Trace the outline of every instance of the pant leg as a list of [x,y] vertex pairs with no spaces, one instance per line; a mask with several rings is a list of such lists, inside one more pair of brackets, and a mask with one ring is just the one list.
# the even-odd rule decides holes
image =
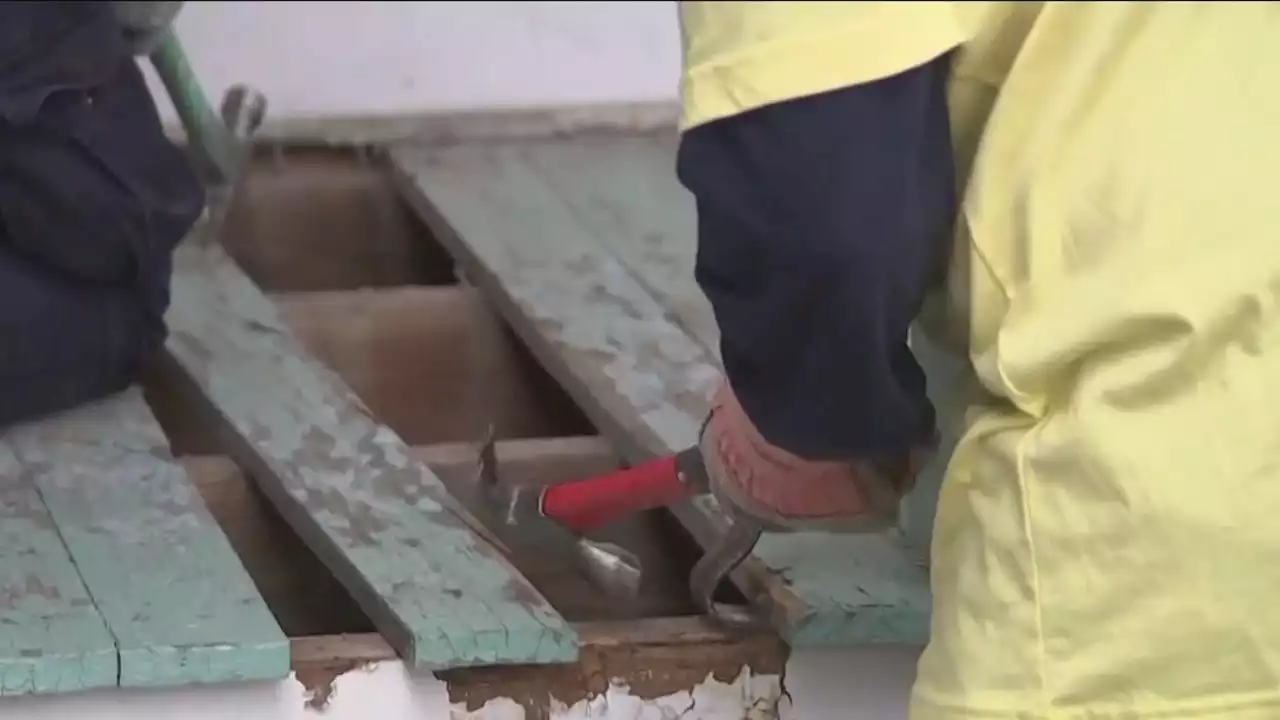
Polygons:
[[721,348],[726,375],[744,410],[767,441],[806,459],[899,458],[933,438],[934,414],[925,392],[925,377],[907,345],[907,332],[931,286],[939,279],[955,212],[955,189],[946,101],[947,56],[886,79],[771,105],[694,128],[683,135],[678,160],[679,176],[698,202],[697,280],[712,305],[721,333]]
[[84,284],[9,251],[0,248],[0,427],[61,411],[124,389],[134,380],[141,367],[161,348],[165,335],[161,308],[136,287]]
[[204,193],[185,156],[164,137],[155,105],[107,4],[47,2],[0,4],[0,138],[0,427],[73,407],[125,388],[163,344],[173,250],[199,215]]
[[138,281],[145,283],[164,270],[153,266],[170,253],[198,217],[204,203],[203,190],[187,157],[165,137],[153,99],[135,62],[131,57],[109,8],[87,13],[74,4],[14,3],[18,10],[0,10],[0,22],[18,22],[44,40],[35,50],[20,52],[13,47],[19,41],[0,31],[0,210],[8,248],[85,282],[115,284]]

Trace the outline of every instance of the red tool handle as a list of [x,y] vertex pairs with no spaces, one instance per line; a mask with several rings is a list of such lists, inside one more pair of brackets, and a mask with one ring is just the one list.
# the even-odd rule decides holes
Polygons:
[[615,473],[551,486],[545,490],[542,499],[543,514],[568,528],[580,533],[641,511],[666,506],[680,501],[689,493],[689,489],[679,476],[675,456],[667,456]]

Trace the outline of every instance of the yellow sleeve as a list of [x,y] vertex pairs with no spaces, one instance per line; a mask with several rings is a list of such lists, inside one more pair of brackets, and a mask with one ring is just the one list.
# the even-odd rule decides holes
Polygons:
[[888,77],[924,63],[964,42],[968,37],[949,2],[803,2],[793,1],[769,2],[698,1],[679,3],[684,59],[681,130],[763,106]]

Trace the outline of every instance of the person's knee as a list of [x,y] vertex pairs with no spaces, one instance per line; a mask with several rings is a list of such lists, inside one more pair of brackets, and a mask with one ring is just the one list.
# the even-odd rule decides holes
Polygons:
[[79,282],[14,253],[0,250],[0,426],[30,420],[95,400],[129,386],[161,349],[165,340],[164,307],[152,294],[137,286],[108,285]]
[[149,272],[143,282],[125,291],[117,289],[105,291],[102,301],[115,303],[115,320],[118,330],[117,334],[105,340],[105,354],[113,370],[112,384],[123,386],[133,382],[144,368],[162,351],[168,336],[165,314],[169,304],[171,272],[171,259],[165,255]]

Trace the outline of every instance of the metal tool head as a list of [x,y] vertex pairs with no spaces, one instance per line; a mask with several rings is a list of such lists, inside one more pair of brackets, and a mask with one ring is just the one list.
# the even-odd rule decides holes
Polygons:
[[763,524],[743,514],[730,512],[731,523],[716,545],[708,550],[693,567],[690,576],[690,588],[694,602],[714,621],[732,630],[748,630],[763,627],[764,623],[751,607],[718,602],[715,598],[715,593],[722,583],[729,579],[731,574],[751,553],[764,531]]
[[675,454],[676,469],[682,483],[686,485],[691,495],[709,494],[711,483],[709,474],[699,445],[695,445]]
[[478,451],[477,476],[465,496],[457,498],[485,526],[498,537],[513,554],[548,555],[563,557],[572,562],[580,573],[606,594],[623,599],[633,598],[638,593],[643,577],[642,564],[633,553],[615,544],[595,541],[576,534],[543,514],[541,506],[542,488],[510,487],[501,483],[497,468],[494,428],[490,425]]
[[580,536],[575,543],[577,551],[577,566],[594,585],[612,596],[624,599],[632,599],[638,594],[643,577],[642,565],[634,554],[615,544],[595,541]]
[[[729,523],[716,544],[708,549],[690,571],[690,587],[693,600],[714,621],[728,629],[742,631],[762,628],[767,624],[752,607],[717,602],[715,592],[750,555],[766,528],[764,523],[730,506],[717,502]],[[716,495],[702,449],[703,441],[676,456],[678,471],[695,492],[710,495],[713,501]],[[707,416],[700,431],[700,438],[704,437],[711,418]]]

